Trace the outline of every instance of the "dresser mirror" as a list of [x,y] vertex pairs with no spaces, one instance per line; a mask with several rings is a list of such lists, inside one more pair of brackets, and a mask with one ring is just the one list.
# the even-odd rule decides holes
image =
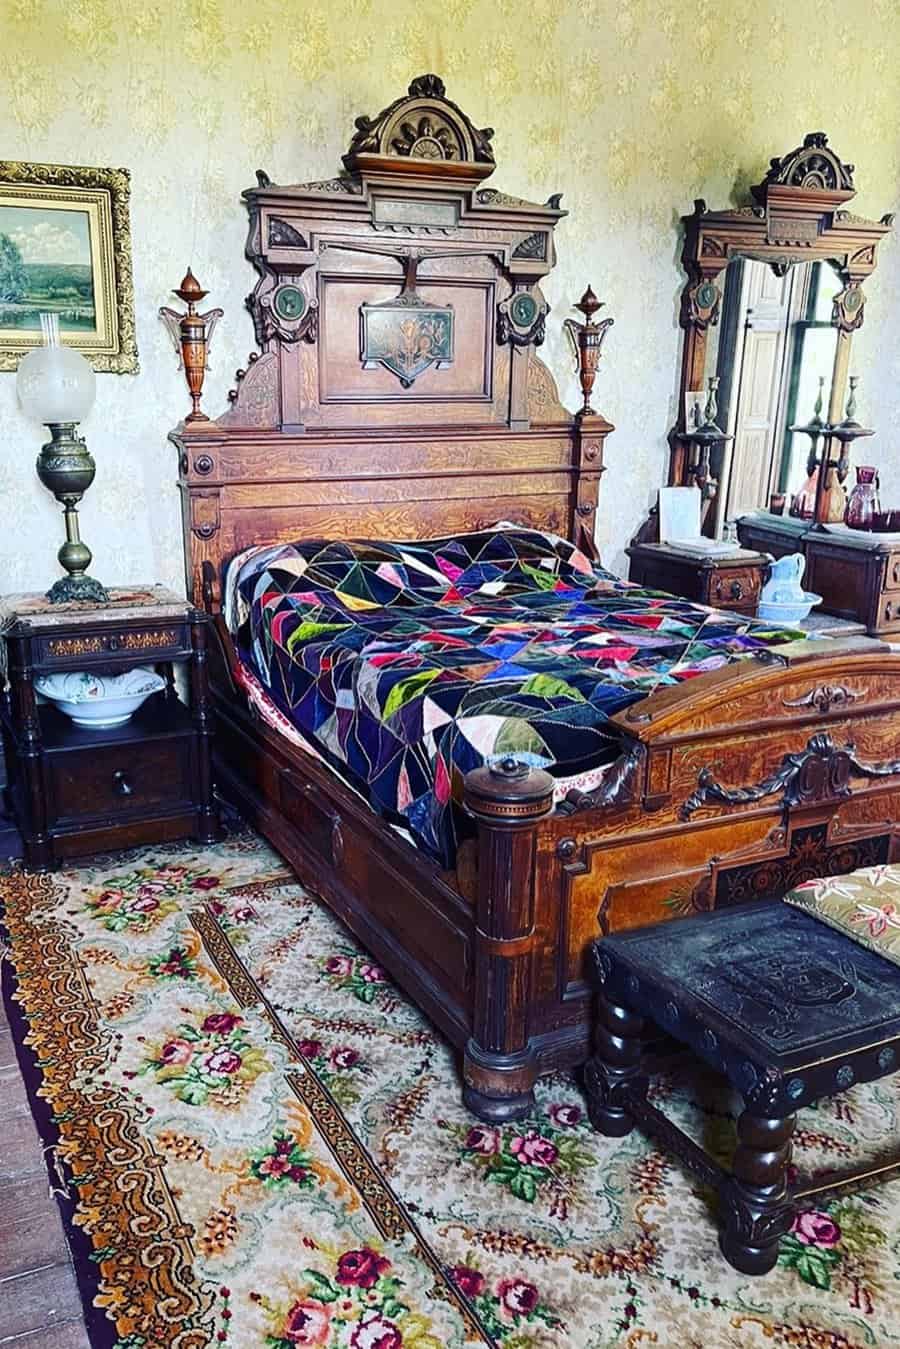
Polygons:
[[721,536],[726,523],[774,504],[786,513],[812,473],[813,437],[796,429],[818,416],[825,429],[813,445],[824,465],[821,490],[803,497],[805,525],[834,517],[849,463],[843,441],[828,432],[846,417],[853,334],[863,321],[866,299],[863,284],[875,268],[878,243],[891,227],[890,215],[875,223],[852,214],[846,207],[855,194],[852,165],[844,163],[829,146],[825,133],[813,132],[789,155],[773,159],[764,180],[751,190],[752,203],[726,211],[709,211],[701,200],[686,219],[682,260],[687,276],[682,295],[680,324],[684,330],[678,421],[671,434],[670,485],[699,485],[704,499],[703,528],[706,535]]
[[807,421],[821,401],[820,416],[828,403],[837,350],[837,333],[832,321],[832,295],[841,287],[830,264],[824,261],[800,262],[783,269],[751,257],[736,257],[725,268],[721,317],[707,348],[707,370],[717,377],[717,422],[728,438],[716,444],[710,474],[719,485],[712,499],[713,533],[720,534],[725,522],[768,505],[774,496],[789,503],[801,490],[807,477],[808,437],[794,428]]

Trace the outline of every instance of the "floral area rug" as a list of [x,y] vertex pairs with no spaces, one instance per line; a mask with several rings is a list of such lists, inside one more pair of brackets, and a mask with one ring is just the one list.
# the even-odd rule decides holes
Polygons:
[[[173,845],[102,858],[54,876],[5,875],[0,881],[10,959],[4,962],[6,999],[39,1125],[52,1149],[94,1346],[123,1348],[178,1347],[381,1349],[498,1346],[502,1349],[729,1348],[861,1349],[900,1343],[900,1182],[854,1191],[804,1212],[782,1244],[779,1267],[762,1280],[739,1275],[719,1255],[710,1195],[639,1133],[614,1141],[593,1135],[575,1082],[563,1075],[541,1082],[532,1118],[500,1129],[478,1123],[462,1109],[454,1055],[353,939],[257,838],[243,833],[212,849]],[[794,1158],[804,1172],[827,1172],[885,1146],[898,1131],[896,1078],[822,1102],[800,1116]],[[677,1071],[654,1085],[655,1099],[725,1158],[733,1135],[734,1102],[710,1081]]]

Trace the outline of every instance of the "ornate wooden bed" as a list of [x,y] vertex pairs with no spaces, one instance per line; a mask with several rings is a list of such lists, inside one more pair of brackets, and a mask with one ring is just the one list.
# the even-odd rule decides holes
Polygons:
[[[476,770],[466,779],[465,804],[477,822],[477,842],[461,849],[455,872],[440,871],[326,766],[262,721],[232,678],[235,656],[221,612],[223,564],[248,545],[304,538],[426,538],[485,527],[501,519],[566,535],[591,551],[607,423],[589,407],[590,384],[603,327],[579,325],[586,407],[574,418],[561,407],[552,377],[536,355],[548,309],[539,285],[552,267],[560,197],[536,205],[480,185],[495,167],[489,139],[448,99],[438,78],[427,75],[375,119],[360,118],[339,179],[281,188],[264,176],[245,195],[251,221],[247,254],[260,276],[248,301],[259,343],[223,417],[208,422],[197,409],[171,436],[179,451],[188,583],[193,600],[215,615],[221,643],[212,660],[218,783],[462,1051],[466,1103],[483,1119],[510,1119],[527,1111],[537,1074],[582,1063],[588,1053],[589,997],[582,956],[596,933],[778,893],[801,878],[895,858],[898,852],[900,655],[867,639],[793,644],[772,660],[749,659],[654,693],[615,717],[622,751],[600,788],[553,805],[550,778],[512,763]],[[203,316],[192,315],[180,335],[195,396],[202,380]]]

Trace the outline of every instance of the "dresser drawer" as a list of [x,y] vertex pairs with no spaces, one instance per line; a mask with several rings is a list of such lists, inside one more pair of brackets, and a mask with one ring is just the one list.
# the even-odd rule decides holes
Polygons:
[[[900,591],[900,552],[893,552],[888,557],[885,573],[884,586],[884,591]],[[896,608],[897,602],[895,598],[894,603]]]
[[175,811],[191,801],[191,737],[175,736],[156,741],[134,742],[48,755],[46,763],[49,813],[53,823],[154,811]]

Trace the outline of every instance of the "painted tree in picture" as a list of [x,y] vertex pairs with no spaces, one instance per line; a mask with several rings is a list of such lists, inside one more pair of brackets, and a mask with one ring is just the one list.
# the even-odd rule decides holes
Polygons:
[[24,298],[26,283],[26,274],[20,250],[10,237],[0,233],[0,302],[19,302]]
[[0,204],[0,328],[40,331],[40,312],[57,312],[61,331],[94,331],[96,326],[89,215],[84,211]]

